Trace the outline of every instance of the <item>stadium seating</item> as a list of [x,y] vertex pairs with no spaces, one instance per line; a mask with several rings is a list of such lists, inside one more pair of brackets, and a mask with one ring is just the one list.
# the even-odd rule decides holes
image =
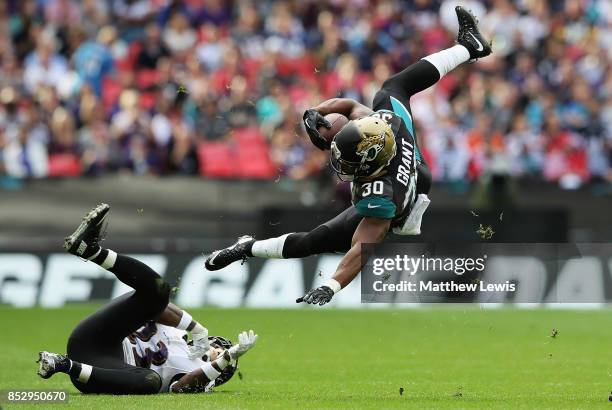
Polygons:
[[231,148],[225,143],[221,142],[211,142],[209,143],[201,143],[198,147],[198,155],[200,175],[215,178],[229,178],[235,176],[235,157],[233,156]]
[[62,154],[53,154],[48,157],[48,177],[76,177],[81,175],[81,166],[79,158],[75,155],[70,153],[66,153]]

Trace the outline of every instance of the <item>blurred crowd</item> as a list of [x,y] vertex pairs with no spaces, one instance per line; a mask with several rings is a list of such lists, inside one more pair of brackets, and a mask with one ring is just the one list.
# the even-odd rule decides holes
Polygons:
[[494,56],[455,70],[432,88],[412,98],[411,104],[421,147],[437,181],[470,181],[490,172],[556,182],[570,189],[591,181],[612,182],[612,2],[608,0],[327,0],[258,1],[190,0],[5,0],[0,3],[0,174],[19,178],[64,177],[124,172],[138,174],[191,174],[209,178],[310,178],[326,172],[327,155],[312,146],[301,127],[302,110],[333,96],[351,97],[369,105],[384,79],[422,57],[453,44],[457,26],[453,7],[459,3],[473,10],[494,42]]

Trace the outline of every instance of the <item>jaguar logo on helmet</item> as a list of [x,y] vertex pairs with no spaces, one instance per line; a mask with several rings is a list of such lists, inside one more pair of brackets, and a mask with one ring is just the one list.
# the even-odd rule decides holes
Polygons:
[[379,135],[368,135],[364,136],[357,146],[357,150],[356,153],[361,157],[366,157],[366,161],[370,161],[376,158],[379,152],[383,150],[385,145],[385,137],[383,133]]
[[336,135],[331,144],[331,166],[341,179],[350,181],[361,178],[365,178],[375,175],[383,170],[389,164],[396,153],[396,144],[394,136],[388,124],[381,119],[373,116],[369,116],[356,120],[349,121]]

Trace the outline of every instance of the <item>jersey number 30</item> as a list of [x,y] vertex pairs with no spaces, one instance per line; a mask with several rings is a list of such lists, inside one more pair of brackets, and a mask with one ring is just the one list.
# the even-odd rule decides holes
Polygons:
[[382,181],[375,181],[372,183],[364,183],[363,185],[363,189],[362,196],[365,197],[373,193],[373,194],[378,195],[382,195],[383,193],[384,185]]

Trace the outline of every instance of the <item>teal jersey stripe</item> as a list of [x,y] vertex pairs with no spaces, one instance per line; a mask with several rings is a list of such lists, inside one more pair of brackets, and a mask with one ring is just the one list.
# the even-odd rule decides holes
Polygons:
[[414,135],[414,131],[412,117],[407,109],[399,100],[392,96],[390,96],[391,105],[392,105],[394,113],[402,118],[411,134]]
[[409,111],[407,109],[399,100],[392,96],[390,97],[391,104],[395,114],[401,117],[403,120],[415,143],[415,152],[417,160],[422,160],[421,154],[419,149],[416,143],[416,139],[414,136],[414,130],[412,118]]
[[396,209],[396,205],[389,199],[382,197],[365,197],[355,204],[355,208],[360,215],[385,219],[392,219],[395,217]]

